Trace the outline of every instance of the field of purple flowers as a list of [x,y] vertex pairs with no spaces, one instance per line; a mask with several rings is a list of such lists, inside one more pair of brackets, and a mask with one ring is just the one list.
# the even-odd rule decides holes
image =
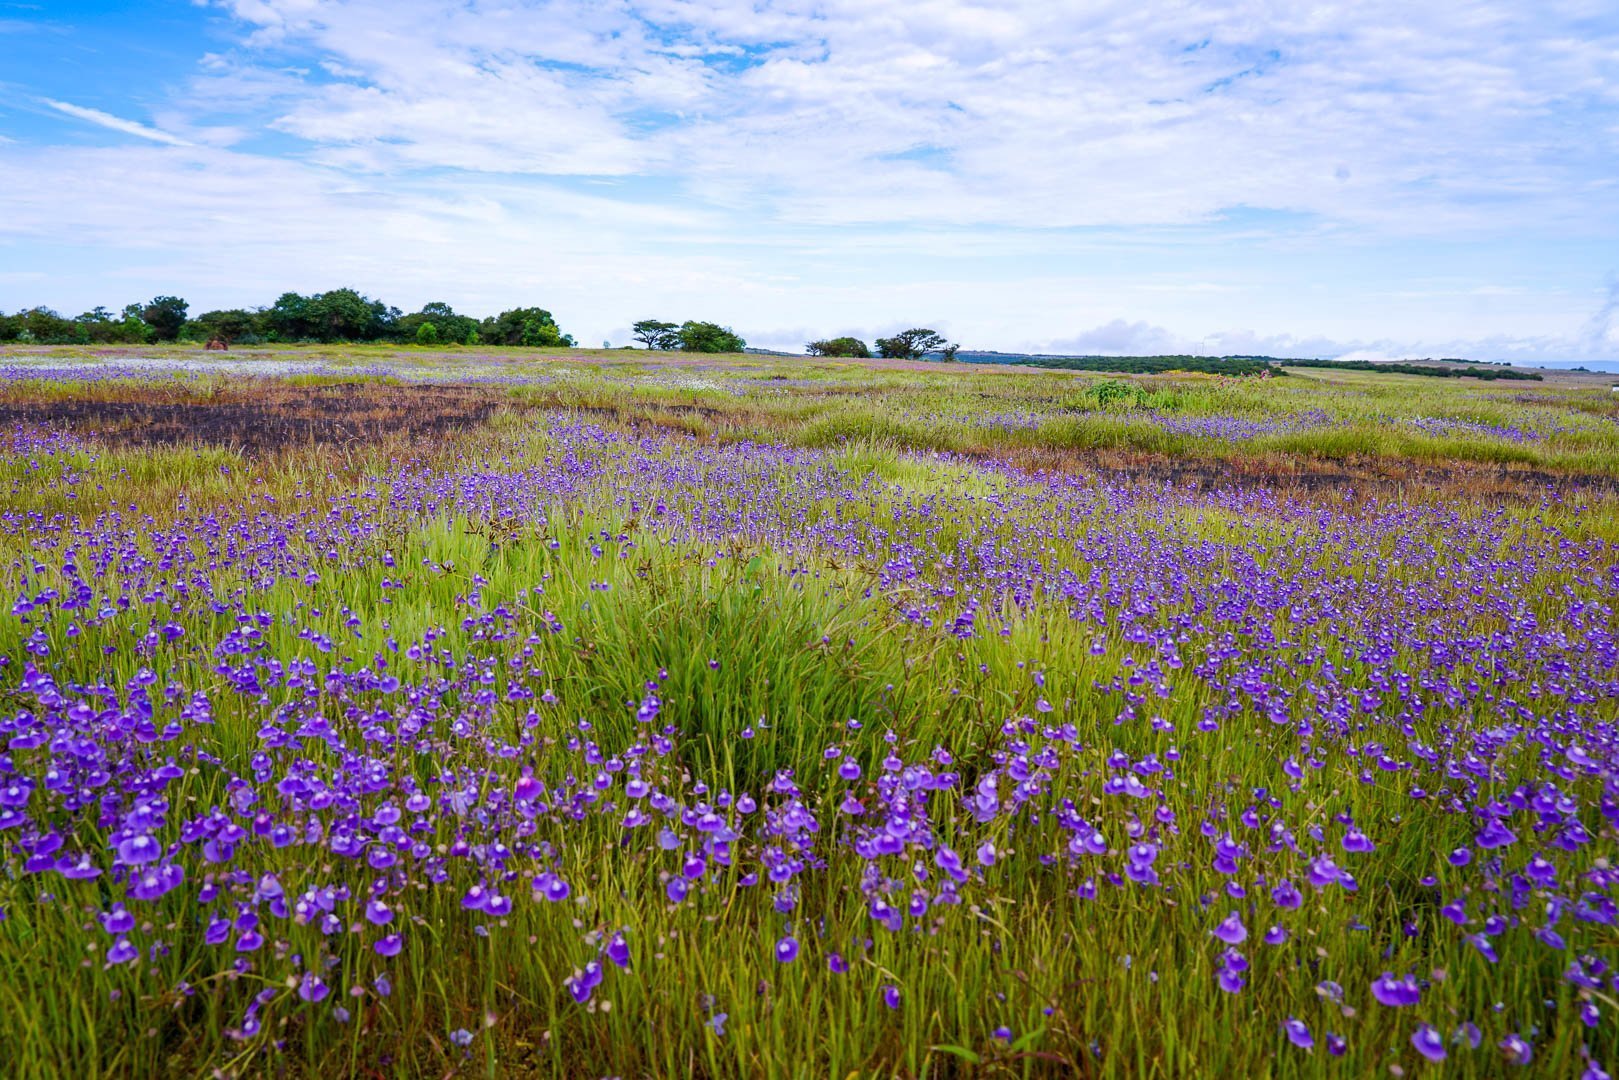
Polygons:
[[[870,440],[717,439],[560,408],[508,414],[411,447],[244,456],[206,447],[116,447],[91,433],[22,425],[4,434],[0,641],[0,1030],[11,1075],[616,1075],[1555,1076],[1600,1080],[1619,1065],[1619,516],[1612,496],[1549,485],[1538,496],[1490,505],[1452,493],[1185,484],[1024,467]],[[1188,421],[1198,438],[1255,438],[1238,423]],[[1284,432],[1326,423],[1303,407]]]

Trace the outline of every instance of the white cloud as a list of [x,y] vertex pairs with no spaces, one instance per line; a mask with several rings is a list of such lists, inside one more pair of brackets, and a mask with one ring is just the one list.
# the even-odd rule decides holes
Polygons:
[[98,110],[52,99],[41,99],[43,104],[66,115],[115,131],[152,141],[178,147],[191,145],[188,141],[174,134]]
[[[50,264],[63,307],[110,302],[102,293],[180,290],[200,306],[262,302],[282,289],[353,284],[406,307],[439,298],[482,313],[510,303],[546,303],[585,341],[617,336],[641,315],[714,317],[771,346],[847,328],[868,338],[910,322],[933,324],[967,346],[1059,351],[1331,353],[1366,348],[1414,356],[1491,349],[1560,356],[1619,355],[1619,329],[1588,292],[1619,248],[1619,20],[1594,3],[1475,0],[1325,4],[992,0],[222,0],[224,42],[177,85],[169,71],[131,94],[177,88],[140,122],[51,99],[56,112],[162,145],[128,148],[0,146],[0,244],[14,265]],[[1545,240],[1554,257],[1475,267],[1474,251]],[[94,252],[90,265],[66,269],[69,252]]]
[[[1571,194],[1585,186],[1583,208],[1619,209],[1619,193],[1603,190],[1616,148],[1590,136],[1595,124],[1547,124],[1556,115],[1611,113],[1619,99],[1612,69],[1619,29],[1576,3],[1377,2],[1303,7],[1255,1],[1203,8],[1171,3],[1073,5],[1042,0],[779,0],[624,0],[588,7],[559,0],[487,0],[462,6],[415,0],[233,0],[222,5],[256,30],[241,63],[310,52],[328,67],[278,112],[276,127],[325,147],[367,147],[369,168],[443,167],[504,172],[637,174],[673,177],[702,198],[805,222],[993,223],[1032,227],[1192,222],[1239,205],[1284,210],[1425,233],[1497,227],[1505,205],[1524,223],[1570,225],[1578,217]],[[893,160],[922,148],[934,161]]]

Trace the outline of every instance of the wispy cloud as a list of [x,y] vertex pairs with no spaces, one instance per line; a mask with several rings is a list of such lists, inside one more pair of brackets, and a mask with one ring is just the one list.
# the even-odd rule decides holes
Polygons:
[[1585,327],[1585,343],[1592,353],[1619,350],[1619,274],[1609,278],[1604,299]]
[[182,147],[193,145],[189,141],[171,133],[99,110],[48,98],[41,98],[43,104],[61,113],[107,129],[172,146]]
[[54,111],[102,128],[101,145],[54,145],[49,129],[0,147],[0,237],[10,256],[50,268],[63,305],[101,303],[133,281],[186,292],[195,305],[256,303],[275,290],[353,284],[405,305],[439,298],[478,309],[544,300],[583,340],[620,339],[632,319],[649,315],[720,318],[769,346],[844,327],[871,336],[909,322],[935,326],[970,347],[1120,351],[1239,351],[1312,354],[1368,348],[1409,355],[1619,356],[1619,328],[1596,294],[1619,236],[1619,15],[1592,0],[1383,0],[1298,6],[1264,0],[1056,3],[1046,0],[412,0],[196,0],[209,29],[189,74],[172,63],[101,89],[28,88]]
[[[279,103],[275,127],[321,147],[366,148],[370,167],[668,176],[709,201],[820,223],[1004,224],[1027,228],[1184,223],[1209,219],[1234,206],[1265,207],[1432,235],[1498,227],[1508,207],[1517,225],[1576,221],[1567,192],[1611,174],[1612,149],[1582,135],[1619,109],[1612,58],[1619,53],[1619,21],[1594,19],[1581,3],[1440,0],[1415,7],[1397,0],[1298,8],[1252,0],[1216,5],[1072,5],[1040,0],[778,0],[630,0],[592,6],[537,0],[471,6],[427,0],[222,0],[252,33],[235,62],[246,69],[282,64],[290,52],[314,57],[322,74]],[[1619,190],[1590,190],[1587,198],[1619,212]]]

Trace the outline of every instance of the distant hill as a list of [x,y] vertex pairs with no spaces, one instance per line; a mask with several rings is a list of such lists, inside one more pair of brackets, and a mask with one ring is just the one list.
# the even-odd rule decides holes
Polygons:
[[962,362],[1007,364],[1071,370],[1141,374],[1187,371],[1247,377],[1267,372],[1281,376],[1288,367],[1336,369],[1433,377],[1467,377],[1490,380],[1541,381],[1542,375],[1497,363],[1454,358],[1388,361],[1288,358],[1259,355],[1234,355],[1215,357],[1184,355],[1120,356],[1007,353],[987,350],[959,351],[956,358]]

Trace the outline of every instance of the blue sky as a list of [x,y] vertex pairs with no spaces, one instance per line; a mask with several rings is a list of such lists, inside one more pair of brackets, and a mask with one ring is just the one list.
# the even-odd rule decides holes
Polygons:
[[270,302],[278,292],[351,285],[409,310],[438,299],[479,315],[522,303],[548,306],[583,343],[624,342],[636,318],[708,318],[731,324],[757,345],[795,347],[811,337],[934,325],[969,348],[1503,358],[1532,362],[1619,360],[1619,11],[1612,2],[1082,3],[1065,0],[259,0],[0,3],[0,310],[43,303],[69,313],[175,291],[202,309]]

